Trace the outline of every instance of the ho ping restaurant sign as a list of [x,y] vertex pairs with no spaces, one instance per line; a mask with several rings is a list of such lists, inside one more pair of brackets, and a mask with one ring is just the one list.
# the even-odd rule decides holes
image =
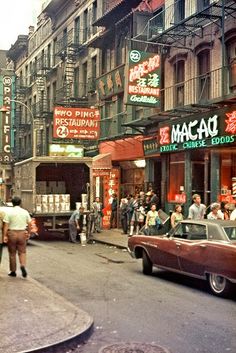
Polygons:
[[144,52],[136,50],[129,51],[129,63],[127,83],[127,93],[126,104],[133,105],[139,105],[144,106],[155,107],[159,105],[160,101],[160,65],[161,59],[159,54],[153,53]]
[[236,107],[233,108],[228,108],[220,109],[205,113],[198,114],[181,120],[168,121],[164,123],[160,123],[158,129],[157,138],[144,141],[144,152],[146,156],[155,153],[167,153],[181,151],[185,150],[219,146],[231,144],[236,144]]
[[68,139],[98,140],[100,131],[100,115],[98,109],[86,108],[73,108],[59,107],[55,107],[53,117],[53,138]]

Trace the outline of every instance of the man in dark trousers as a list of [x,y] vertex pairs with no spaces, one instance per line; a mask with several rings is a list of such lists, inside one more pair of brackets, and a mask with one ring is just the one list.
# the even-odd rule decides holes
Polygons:
[[75,210],[72,214],[69,220],[69,232],[70,242],[75,243],[77,243],[77,233],[82,230],[82,224],[81,219],[84,213],[84,207],[80,207],[79,210]]
[[27,277],[26,264],[26,246],[29,235],[31,222],[31,218],[27,210],[20,207],[21,203],[21,199],[16,196],[12,198],[12,202],[13,208],[11,208],[6,213],[3,220],[4,224],[3,229],[3,234],[4,242],[7,243],[9,255],[10,268],[10,272],[8,275],[12,277],[16,277],[16,267],[17,269],[16,260],[16,253],[18,252],[19,261],[22,274],[23,277]]
[[117,210],[118,204],[117,195],[114,193],[112,196],[111,210],[110,224],[110,228],[117,228]]

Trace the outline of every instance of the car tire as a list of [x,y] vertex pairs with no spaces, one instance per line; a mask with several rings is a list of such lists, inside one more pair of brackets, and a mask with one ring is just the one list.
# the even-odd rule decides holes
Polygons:
[[143,274],[147,275],[151,275],[152,273],[153,265],[147,253],[145,252],[147,251],[143,251],[142,261],[143,263]]
[[210,288],[214,295],[222,297],[229,295],[231,288],[232,287],[230,282],[224,277],[216,274],[210,273],[208,276],[208,280]]

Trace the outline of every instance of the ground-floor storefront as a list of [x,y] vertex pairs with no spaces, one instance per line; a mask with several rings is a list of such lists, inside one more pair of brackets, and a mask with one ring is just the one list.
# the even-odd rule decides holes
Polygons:
[[225,108],[212,111],[208,113],[191,116],[180,121],[177,120],[167,121],[158,125],[156,136],[149,138],[144,141],[144,150],[148,171],[147,173],[155,184],[156,188],[160,190],[161,206],[167,211],[173,209],[173,204],[179,203],[183,204],[185,216],[191,203],[191,198],[194,193],[200,194],[203,202],[207,205],[216,201],[227,201],[234,204],[236,200],[236,114],[234,108]]

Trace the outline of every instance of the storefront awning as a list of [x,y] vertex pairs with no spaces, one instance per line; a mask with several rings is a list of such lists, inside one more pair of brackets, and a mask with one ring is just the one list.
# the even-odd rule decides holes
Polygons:
[[112,168],[111,155],[110,153],[105,153],[107,154],[100,154],[94,157],[93,158],[92,164],[92,168],[96,170],[99,169],[110,169]]

